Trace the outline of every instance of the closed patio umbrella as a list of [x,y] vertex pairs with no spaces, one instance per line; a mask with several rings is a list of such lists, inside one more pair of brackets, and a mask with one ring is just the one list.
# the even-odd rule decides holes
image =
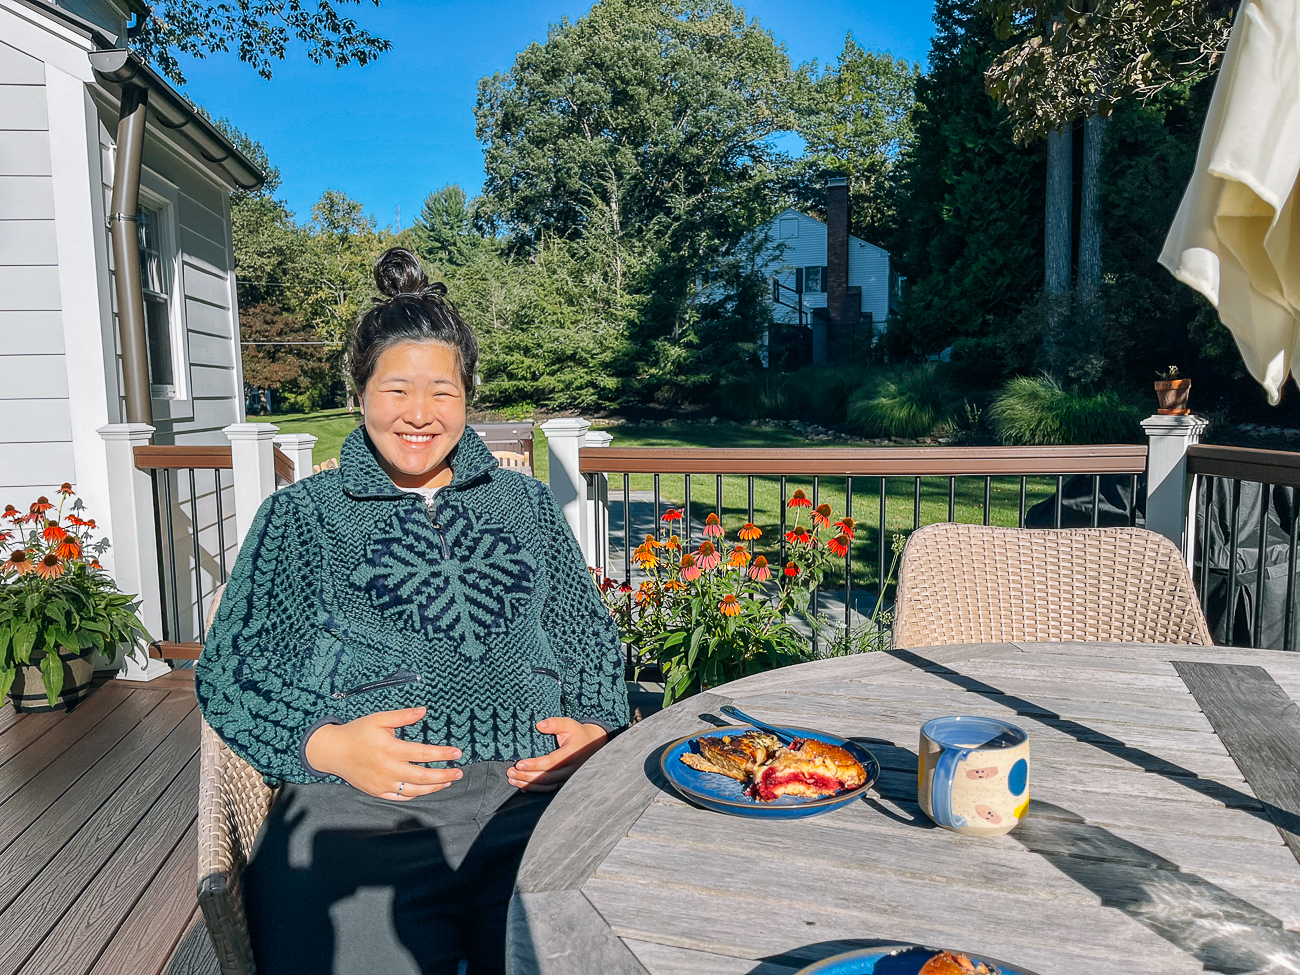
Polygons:
[[1195,169],[1159,260],[1177,278],[1207,296],[1233,335],[1251,375],[1263,385],[1272,404],[1278,403],[1281,388],[1292,370],[1300,335],[1300,204],[1296,201],[1300,158],[1300,4],[1295,0],[1243,0],[1237,13],[1200,142]]

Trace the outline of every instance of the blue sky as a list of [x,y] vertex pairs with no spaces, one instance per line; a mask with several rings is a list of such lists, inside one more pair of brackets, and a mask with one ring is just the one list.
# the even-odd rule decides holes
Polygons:
[[[482,187],[482,150],[475,137],[473,113],[479,78],[511,68],[516,53],[534,41],[544,41],[550,23],[580,17],[591,4],[505,0],[454,3],[386,0],[379,6],[347,7],[362,25],[393,42],[392,50],[367,67],[314,65],[296,50],[276,68],[274,80],[264,81],[232,54],[184,63],[187,95],[217,117],[226,117],[263,144],[284,178],[280,194],[302,220],[325,189],[340,189],[359,201],[384,225],[394,225],[399,206],[402,226],[409,226],[428,193],[451,181],[462,184],[471,195]],[[784,44],[794,62],[834,63],[849,30],[864,47],[925,63],[932,31],[932,0],[757,0],[742,5]]]

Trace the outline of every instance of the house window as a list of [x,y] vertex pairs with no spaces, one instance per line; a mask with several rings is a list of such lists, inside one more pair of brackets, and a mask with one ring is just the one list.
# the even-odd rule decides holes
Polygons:
[[799,223],[797,218],[790,217],[780,219],[779,226],[780,239],[790,239],[799,237]]
[[825,266],[811,266],[804,269],[804,287],[805,293],[825,293],[826,270]]
[[170,399],[176,395],[170,307],[170,261],[165,259],[166,250],[162,230],[164,225],[161,210],[142,206],[137,213],[141,281],[143,294],[151,389],[151,396],[156,399]]

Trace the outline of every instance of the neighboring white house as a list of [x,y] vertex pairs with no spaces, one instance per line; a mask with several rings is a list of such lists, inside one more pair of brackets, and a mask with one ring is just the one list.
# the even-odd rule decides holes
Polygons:
[[[765,236],[769,242],[758,262],[768,279],[774,277],[781,283],[781,303],[773,306],[774,321],[786,324],[799,324],[796,298],[797,281],[802,278],[804,315],[802,324],[812,324],[812,310],[827,307],[828,228],[824,222],[794,209],[786,209],[758,228],[755,233]],[[889,253],[877,246],[849,234],[847,285],[861,289],[861,313],[864,324],[869,314],[874,328],[882,328],[889,317],[891,302],[891,266]]]
[[[0,503],[22,507],[70,481],[107,537],[113,538],[105,444],[98,429],[128,420],[109,225],[122,94],[128,89],[146,100],[138,209],[113,218],[138,232],[141,281],[135,299],[142,309],[148,353],[148,392],[158,444],[228,444],[222,427],[245,419],[229,204],[231,189],[261,185],[262,174],[178,94],[126,50],[129,21],[149,14],[140,0],[0,0]],[[207,552],[216,548],[200,504]],[[112,572],[112,551],[102,560]]]

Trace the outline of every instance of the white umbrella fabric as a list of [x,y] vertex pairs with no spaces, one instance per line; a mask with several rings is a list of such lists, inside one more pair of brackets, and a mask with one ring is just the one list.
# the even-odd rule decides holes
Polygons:
[[1195,169],[1159,260],[1174,276],[1206,296],[1231,331],[1251,375],[1263,385],[1271,403],[1277,404],[1300,344],[1300,204],[1296,201],[1300,171],[1300,4],[1295,0],[1242,0],[1233,27],[1200,142]]

